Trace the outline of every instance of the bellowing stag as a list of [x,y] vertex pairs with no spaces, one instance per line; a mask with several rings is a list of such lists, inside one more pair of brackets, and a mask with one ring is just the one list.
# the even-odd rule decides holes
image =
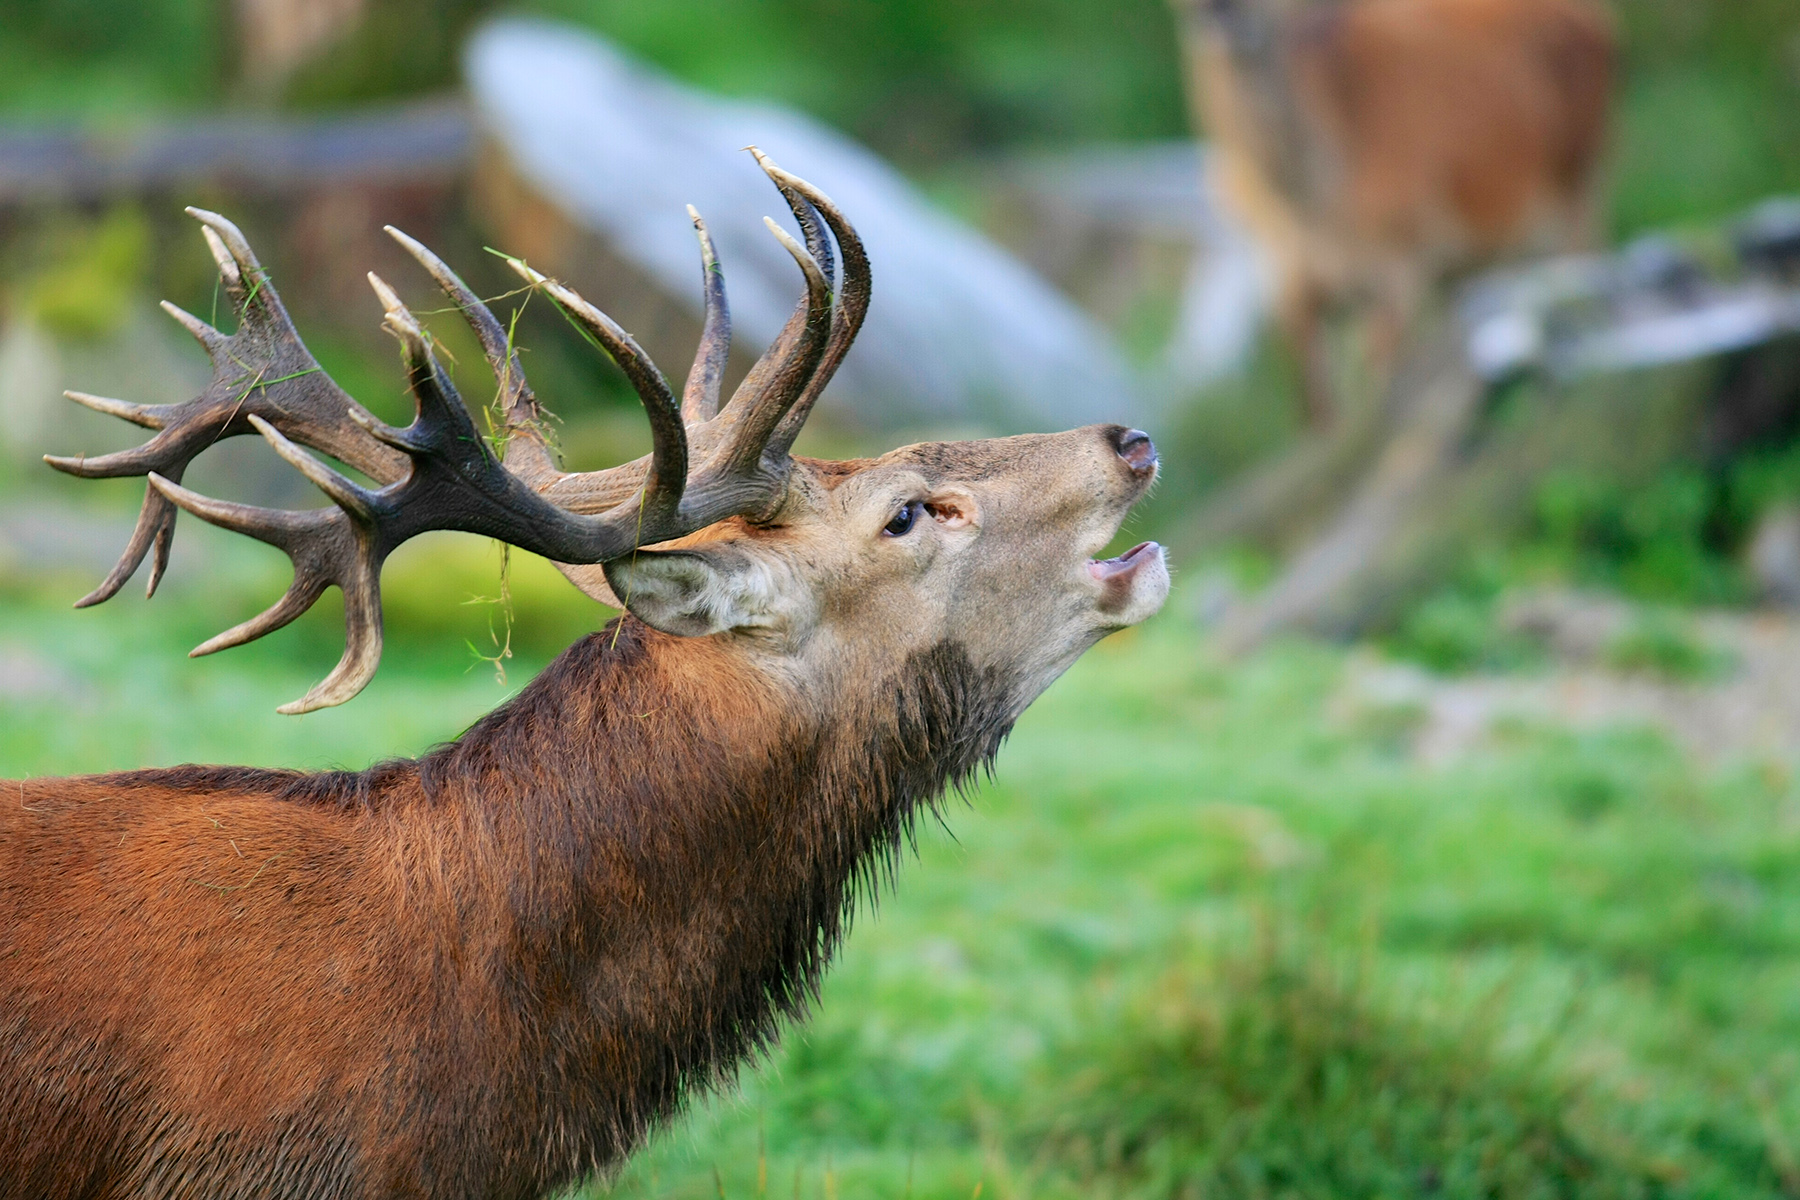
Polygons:
[[[1105,425],[1054,435],[910,446],[875,459],[828,463],[789,455],[803,420],[855,336],[870,297],[869,263],[853,229],[819,190],[763,161],[805,234],[805,247],[775,229],[804,274],[806,293],[780,336],[723,408],[718,398],[729,333],[722,278],[698,216],[707,312],[701,346],[680,401],[626,333],[573,292],[515,263],[612,354],[640,394],[655,440],[649,457],[602,472],[561,474],[539,432],[540,411],[499,321],[435,255],[396,233],[469,319],[499,380],[509,435],[502,460],[477,431],[414,317],[378,279],[386,326],[401,342],[418,415],[405,429],[380,424],[318,370],[237,228],[196,210],[240,322],[231,336],[177,312],[213,357],[214,383],[192,403],[153,408],[75,397],[159,432],[138,450],[53,464],[83,476],[150,474],[142,519],[120,566],[89,602],[112,594],[148,552],[160,573],[176,507],[283,548],[295,562],[294,586],[270,611],[198,648],[233,646],[286,624],[333,584],[346,594],[347,651],[332,675],[287,712],[347,701],[372,675],[380,649],[380,564],[393,547],[427,529],[458,529],[503,539],[563,563],[577,582],[627,609],[449,746],[361,771],[316,773],[202,766],[7,783],[0,811],[0,1196],[9,1200],[519,1198],[544,1195],[618,1161],[691,1092],[718,1083],[804,1009],[843,933],[854,890],[894,857],[916,813],[989,760],[1024,707],[1093,643],[1157,610],[1169,585],[1159,546],[1093,560],[1156,475],[1156,451],[1143,433]],[[201,497],[178,484],[185,464],[219,437],[255,430],[337,502],[309,513],[261,510]],[[295,443],[351,463],[380,486],[354,484]]]
[[1278,314],[1300,355],[1309,417],[1316,426],[1331,421],[1331,373],[1321,338],[1320,315],[1328,305],[1356,304],[1375,314],[1376,358],[1388,360],[1429,287],[1449,274],[1506,254],[1574,248],[1590,236],[1613,70],[1614,42],[1609,16],[1592,0],[1172,0],[1183,13],[1191,96],[1218,154],[1223,195],[1274,262]]

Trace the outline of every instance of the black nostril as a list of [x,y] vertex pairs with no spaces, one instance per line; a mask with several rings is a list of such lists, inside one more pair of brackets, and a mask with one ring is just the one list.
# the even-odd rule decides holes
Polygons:
[[1146,472],[1155,466],[1158,458],[1156,449],[1148,434],[1136,429],[1126,429],[1116,435],[1117,452],[1135,472]]

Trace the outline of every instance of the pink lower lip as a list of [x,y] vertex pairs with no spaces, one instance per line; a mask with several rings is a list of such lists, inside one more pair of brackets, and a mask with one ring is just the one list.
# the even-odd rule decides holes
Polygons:
[[1103,582],[1130,573],[1148,557],[1147,552],[1157,548],[1156,542],[1142,542],[1115,558],[1103,560],[1091,560],[1086,565],[1091,575],[1096,579]]

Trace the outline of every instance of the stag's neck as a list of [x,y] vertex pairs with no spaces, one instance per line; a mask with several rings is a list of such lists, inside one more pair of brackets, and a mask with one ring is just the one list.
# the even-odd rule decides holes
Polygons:
[[773,1038],[779,1018],[802,1009],[844,928],[852,896],[898,850],[917,810],[990,758],[1009,727],[1015,706],[1004,681],[975,669],[949,646],[918,655],[893,675],[821,697],[782,681],[719,640],[670,638],[629,620],[573,647],[514,700],[417,765],[423,811],[458,824],[457,836],[439,842],[480,847],[481,869],[447,875],[484,879],[505,934],[497,944],[520,1006],[552,1006],[564,1024],[538,1017],[548,1052],[581,1060],[555,1063],[557,1077],[593,1080],[589,1103],[617,1108],[606,1118],[622,1150],[691,1085],[707,1083]]
[[1332,179],[1320,129],[1302,104],[1301,93],[1307,87],[1306,64],[1330,38],[1330,28],[1338,19],[1338,9],[1314,11],[1269,0],[1243,0],[1225,4],[1202,0],[1201,18],[1190,37],[1199,94],[1203,97],[1204,121],[1229,150],[1247,157],[1280,195],[1309,211],[1327,203]]

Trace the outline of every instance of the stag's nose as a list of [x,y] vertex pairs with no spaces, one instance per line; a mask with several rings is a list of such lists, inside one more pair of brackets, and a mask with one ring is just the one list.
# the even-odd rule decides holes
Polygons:
[[1114,434],[1115,449],[1119,455],[1135,474],[1142,476],[1151,472],[1157,466],[1158,456],[1154,444],[1147,433],[1136,429],[1123,429]]

